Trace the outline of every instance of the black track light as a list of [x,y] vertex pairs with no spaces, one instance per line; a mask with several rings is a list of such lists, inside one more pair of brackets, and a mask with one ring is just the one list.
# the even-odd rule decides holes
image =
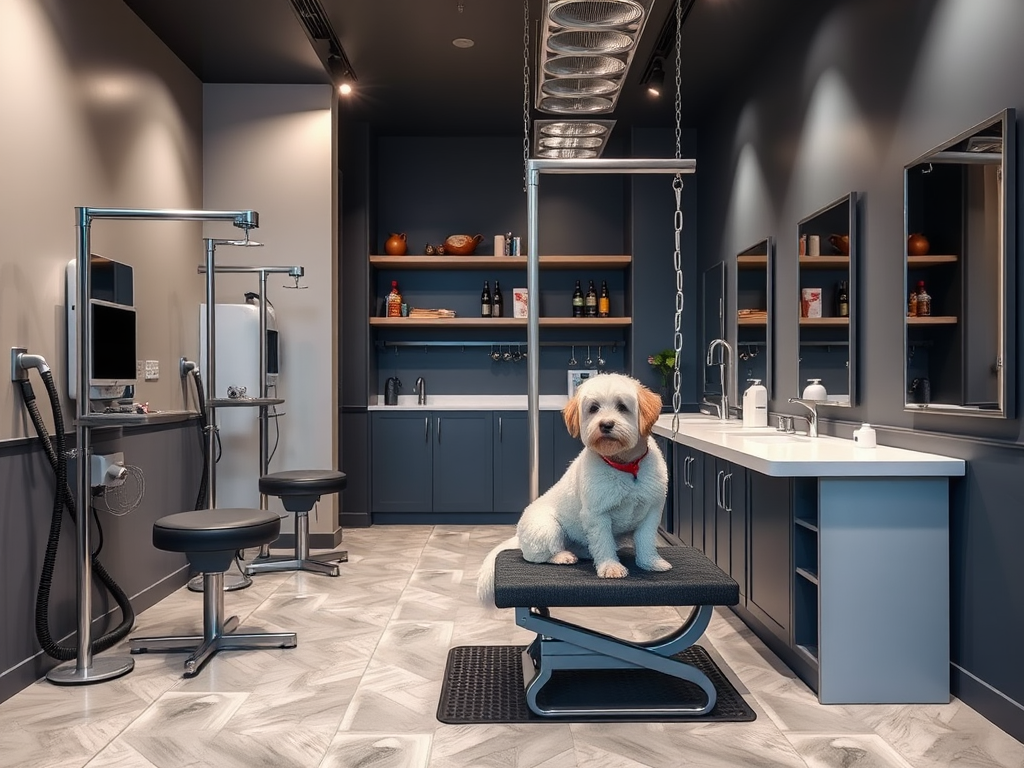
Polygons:
[[647,84],[648,92],[652,97],[659,98],[662,94],[664,86],[665,74],[662,64],[660,60],[656,60],[652,68]]

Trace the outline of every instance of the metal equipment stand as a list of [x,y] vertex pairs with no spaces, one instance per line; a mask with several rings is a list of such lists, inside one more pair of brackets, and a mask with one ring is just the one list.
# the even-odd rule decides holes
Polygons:
[[[283,399],[269,397],[266,373],[267,347],[267,274],[287,274],[297,280],[305,274],[302,266],[215,266],[215,254],[217,245],[242,245],[244,242],[206,238],[206,263],[198,268],[198,273],[206,275],[206,328],[207,368],[205,381],[207,412],[207,466],[210,508],[216,508],[216,451],[217,409],[221,407],[259,407],[259,456],[260,478],[269,472],[269,407],[283,403]],[[259,277],[259,354],[258,358],[259,396],[255,398],[230,399],[216,397],[216,340],[215,329],[216,299],[215,278],[217,273],[256,273]],[[237,573],[225,573],[222,582],[224,591],[236,591],[250,586],[253,579],[241,569],[236,560]],[[204,592],[206,582],[201,573],[189,580],[188,589],[195,592]],[[265,510],[269,508],[267,495],[261,492],[259,509]],[[270,552],[265,544],[258,555],[263,558]]]
[[234,211],[215,211],[158,209],[154,210],[76,207],[77,225],[77,260],[78,280],[76,344],[79,363],[76,408],[76,489],[79,511],[79,523],[76,527],[77,622],[77,656],[74,662],[67,662],[50,670],[46,676],[51,683],[62,685],[76,685],[94,683],[119,677],[133,670],[134,660],[129,657],[108,657],[94,659],[92,649],[92,602],[91,533],[88,514],[91,496],[90,475],[91,427],[87,420],[90,410],[90,373],[92,366],[90,302],[91,297],[90,240],[92,219],[187,221],[229,221],[246,232],[258,226],[258,213],[252,210]]

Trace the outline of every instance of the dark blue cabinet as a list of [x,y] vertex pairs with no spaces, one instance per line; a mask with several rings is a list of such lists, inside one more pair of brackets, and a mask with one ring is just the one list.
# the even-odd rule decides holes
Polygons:
[[486,513],[492,511],[493,468],[492,463],[492,412],[471,412],[439,411],[432,414],[434,425],[433,487],[433,512]]
[[421,513],[433,511],[433,445],[430,412],[382,411],[372,413],[371,454],[371,474],[372,512],[377,513]]
[[703,498],[702,494],[704,457],[703,453],[681,444],[673,444],[673,469],[672,476],[673,508],[673,522],[670,532],[683,544],[703,550]]
[[704,481],[703,485],[704,511],[703,552],[724,571],[733,577],[739,585],[742,605],[746,594],[746,572],[747,468],[707,454],[704,461]]
[[[790,633],[792,610],[793,574],[792,536],[793,479],[789,478],[772,477],[751,471],[750,476],[749,514],[750,534],[750,578],[748,605],[756,606],[761,623],[787,645],[791,642]],[[816,540],[812,545],[816,555]]]
[[393,515],[419,515],[427,523],[429,514],[466,513],[490,513],[492,509],[493,464],[491,412],[432,411],[377,411],[372,416],[372,483],[372,508],[376,522],[403,522],[405,517],[387,517]]

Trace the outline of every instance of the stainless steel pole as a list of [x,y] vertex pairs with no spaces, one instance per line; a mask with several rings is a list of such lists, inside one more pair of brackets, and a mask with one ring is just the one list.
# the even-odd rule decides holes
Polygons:
[[530,161],[527,166],[528,246],[527,259],[527,345],[528,367],[527,393],[528,399],[529,497],[532,502],[539,496],[539,380],[540,362],[539,325],[540,303],[538,209],[538,192],[539,174],[533,165],[534,161]]

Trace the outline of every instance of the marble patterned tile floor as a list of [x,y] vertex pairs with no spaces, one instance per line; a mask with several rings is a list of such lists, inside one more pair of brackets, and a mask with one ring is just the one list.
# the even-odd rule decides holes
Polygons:
[[[182,654],[137,655],[135,671],[119,679],[86,687],[58,687],[41,680],[0,705],[0,768],[344,768],[370,766],[377,768],[642,768],[781,766],[796,768],[1024,768],[1024,746],[959,702],[927,706],[820,706],[811,692],[728,610],[717,612],[702,642],[758,714],[752,723],[442,725],[435,717],[448,647],[471,644],[526,644],[532,637],[514,625],[510,612],[484,608],[475,601],[474,585],[485,552],[509,535],[512,527],[381,526],[345,531],[349,559],[338,578],[296,572],[258,575],[249,589],[225,594],[226,610],[239,616],[243,627],[299,633],[297,648],[220,653],[191,681],[181,678]],[[621,609],[574,612],[573,619],[623,637],[648,638],[678,625],[679,612],[670,608],[638,612]],[[183,588],[138,616],[136,635],[192,633],[201,625],[202,597]],[[106,653],[127,654],[124,646]]]

